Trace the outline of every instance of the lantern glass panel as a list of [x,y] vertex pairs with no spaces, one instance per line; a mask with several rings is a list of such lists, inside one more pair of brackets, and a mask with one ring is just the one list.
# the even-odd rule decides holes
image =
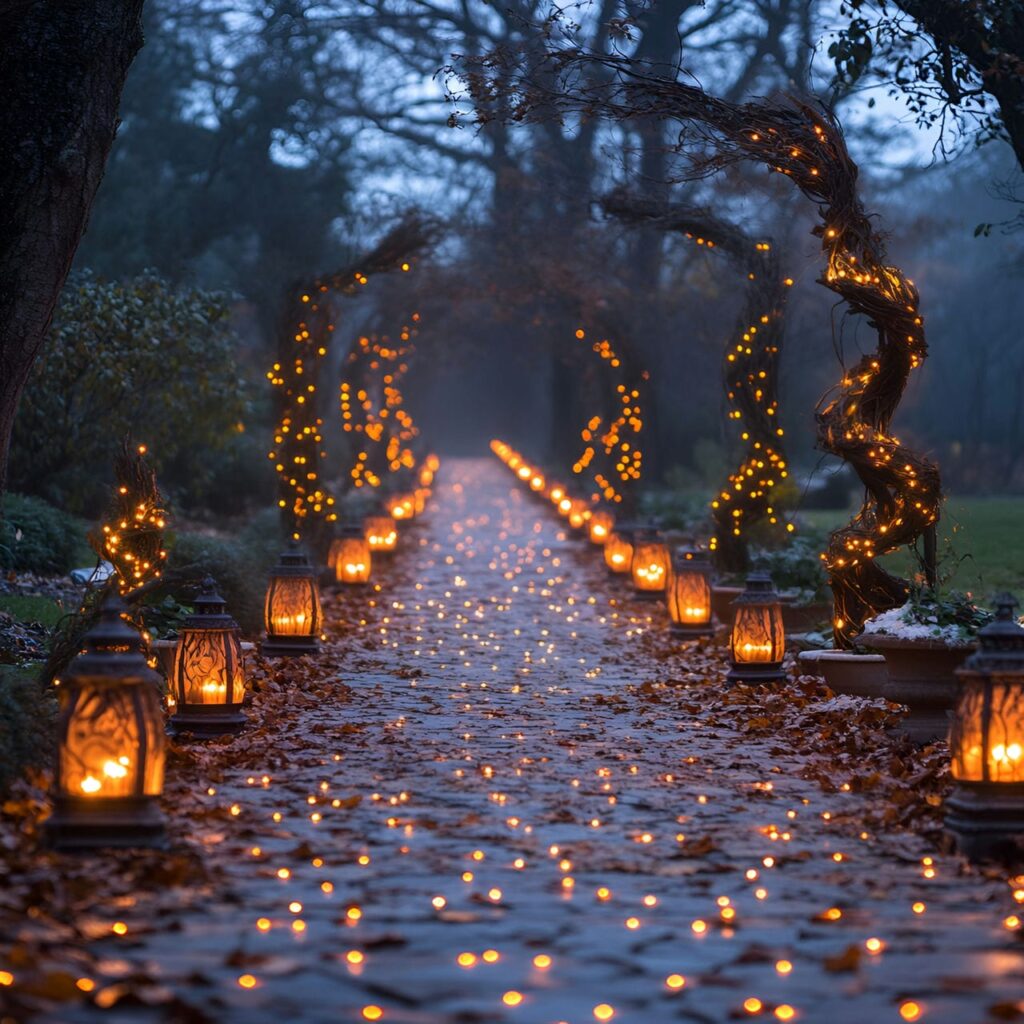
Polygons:
[[773,664],[781,662],[784,656],[785,640],[781,606],[777,603],[765,604],[737,604],[731,638],[731,653],[733,662],[737,664]]
[[706,573],[696,566],[691,567],[685,562],[675,568],[668,586],[667,605],[672,622],[679,624],[694,625],[707,625],[711,618],[711,588],[710,581]]
[[177,702],[184,704],[240,704],[244,696],[244,675],[240,642],[234,629],[186,628],[182,632],[175,653],[174,671],[172,677],[175,683]]
[[670,554],[665,544],[654,541],[641,541],[634,547],[631,568],[633,583],[636,589],[640,591],[653,592],[665,590],[670,568]]
[[984,680],[971,680],[964,685],[953,723],[950,739],[952,776],[960,782],[1024,783],[1024,688],[1019,677],[994,675]]
[[321,620],[321,608],[318,588],[315,580],[307,577],[295,577],[272,577],[267,591],[265,607],[265,623],[268,634],[282,636],[318,636]]
[[589,538],[593,543],[602,545],[606,543],[611,535],[614,527],[614,517],[612,513],[606,510],[599,509],[593,512],[589,527]]
[[612,572],[625,573],[630,571],[633,557],[633,546],[629,541],[619,534],[613,532],[604,547],[604,556],[606,565]]
[[394,551],[397,545],[398,535],[393,518],[388,515],[368,517],[365,522],[365,536],[370,548],[371,552],[389,552]]
[[127,686],[82,681],[71,689],[59,717],[58,792],[69,797],[90,799],[158,796],[162,789],[165,755],[162,716],[156,689],[147,683]]
[[370,543],[363,536],[341,538],[335,542],[338,546],[335,567],[336,579],[340,582],[358,584],[366,583],[370,578],[372,567]]

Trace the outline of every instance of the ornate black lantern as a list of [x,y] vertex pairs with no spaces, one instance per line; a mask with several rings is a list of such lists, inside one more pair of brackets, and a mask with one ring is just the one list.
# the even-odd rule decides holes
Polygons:
[[186,619],[178,639],[170,681],[175,703],[175,712],[168,723],[172,732],[187,731],[200,735],[214,735],[237,732],[246,722],[242,707],[245,691],[244,671],[238,625],[226,611],[225,600],[217,593],[215,580],[207,577],[195,602],[195,612]]
[[785,678],[782,666],[785,650],[785,637],[780,599],[769,574],[755,571],[747,577],[745,590],[733,601],[735,610],[730,642],[732,666],[726,678],[727,682],[776,682]]
[[161,846],[164,842],[164,820],[157,803],[163,787],[165,740],[159,694],[160,677],[147,666],[138,632],[121,619],[125,606],[119,597],[109,597],[103,605],[99,622],[85,636],[85,650],[72,661],[61,683],[63,693],[58,722],[58,743],[53,795],[54,809],[45,826],[50,844],[59,849],[108,847]]
[[671,621],[672,632],[683,637],[694,638],[713,634],[711,597],[712,568],[704,553],[694,550],[678,551],[673,561],[672,572],[666,592],[666,602]]
[[281,553],[278,563],[270,575],[265,602],[265,618],[266,638],[260,647],[264,656],[293,656],[318,653],[322,621],[322,613],[318,586],[315,571],[296,542],[292,541],[288,549]]
[[372,570],[372,560],[371,545],[365,534],[364,526],[352,523],[341,527],[339,534],[332,542],[328,557],[328,565],[333,571],[337,582],[352,585],[362,585],[369,582]]
[[995,620],[978,633],[980,647],[957,672],[961,689],[950,732],[951,771],[957,785],[947,801],[946,827],[956,838],[960,849],[971,858],[994,858],[1019,860],[1024,852],[1024,631],[1013,617],[1017,601],[1009,593],[997,597]]

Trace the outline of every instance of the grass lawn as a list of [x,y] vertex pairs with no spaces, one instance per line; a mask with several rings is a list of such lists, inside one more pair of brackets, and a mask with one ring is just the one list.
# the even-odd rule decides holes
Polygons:
[[[951,497],[946,501],[939,527],[939,577],[953,576],[945,583],[946,588],[972,592],[980,601],[987,602],[997,592],[1008,589],[1024,602],[1024,497]],[[800,513],[800,517],[813,527],[828,530],[842,524],[849,517],[842,512],[814,510]],[[901,552],[888,557],[883,563],[904,575],[915,572],[916,564],[909,553]]]
[[0,594],[0,610],[9,613],[19,622],[36,622],[51,629],[67,613],[50,597],[16,594]]

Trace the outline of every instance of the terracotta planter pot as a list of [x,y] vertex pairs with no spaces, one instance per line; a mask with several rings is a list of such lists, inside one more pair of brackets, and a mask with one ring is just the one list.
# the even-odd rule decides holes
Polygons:
[[734,612],[732,605],[733,600],[741,594],[744,588],[740,586],[721,586],[717,585],[712,587],[711,600],[713,616],[721,623],[730,628],[733,622]]
[[800,670],[809,674],[822,676],[832,692],[870,698],[883,697],[888,678],[885,657],[879,654],[856,654],[851,652],[827,650],[802,651],[799,655]]
[[941,641],[926,639],[905,639],[877,634],[864,634],[857,639],[861,645],[885,656],[888,679],[883,695],[889,700],[907,706],[909,711],[901,727],[914,742],[925,743],[947,737],[950,714],[954,707],[958,691],[958,683],[954,672],[977,646],[973,644],[953,646]]
[[783,622],[787,633],[800,633],[809,631],[831,621],[833,609],[831,603],[817,602],[805,605],[798,605],[787,600],[787,595],[783,594],[782,599]]

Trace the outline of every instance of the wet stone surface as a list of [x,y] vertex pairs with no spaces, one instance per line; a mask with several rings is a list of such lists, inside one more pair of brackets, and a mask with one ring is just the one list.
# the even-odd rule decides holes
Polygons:
[[[466,460],[447,464],[426,515],[403,535],[401,551],[378,572],[379,591],[326,599],[329,645],[309,665],[269,666],[266,677],[305,694],[297,703],[281,697],[246,736],[170,759],[167,800],[175,851],[145,856],[183,859],[182,879],[90,890],[86,881],[113,870],[103,858],[55,859],[37,870],[67,870],[76,894],[50,888],[34,892],[35,916],[13,897],[2,900],[5,946],[17,980],[41,959],[72,977],[78,993],[19,994],[17,1020],[239,1021],[527,1022],[797,1020],[835,1024],[915,1020],[961,1023],[1023,1018],[1024,970],[1012,887],[1003,876],[974,873],[919,833],[878,826],[885,786],[842,783],[894,758],[882,741],[816,740],[823,721],[834,734],[870,705],[809,688],[797,719],[791,691],[772,694],[782,717],[760,719],[757,690],[722,704],[722,649],[671,642],[660,605],[631,600],[624,582],[608,579],[597,549],[565,535],[554,512],[525,493],[496,461]],[[7,878],[13,886],[32,881],[25,865]]]

